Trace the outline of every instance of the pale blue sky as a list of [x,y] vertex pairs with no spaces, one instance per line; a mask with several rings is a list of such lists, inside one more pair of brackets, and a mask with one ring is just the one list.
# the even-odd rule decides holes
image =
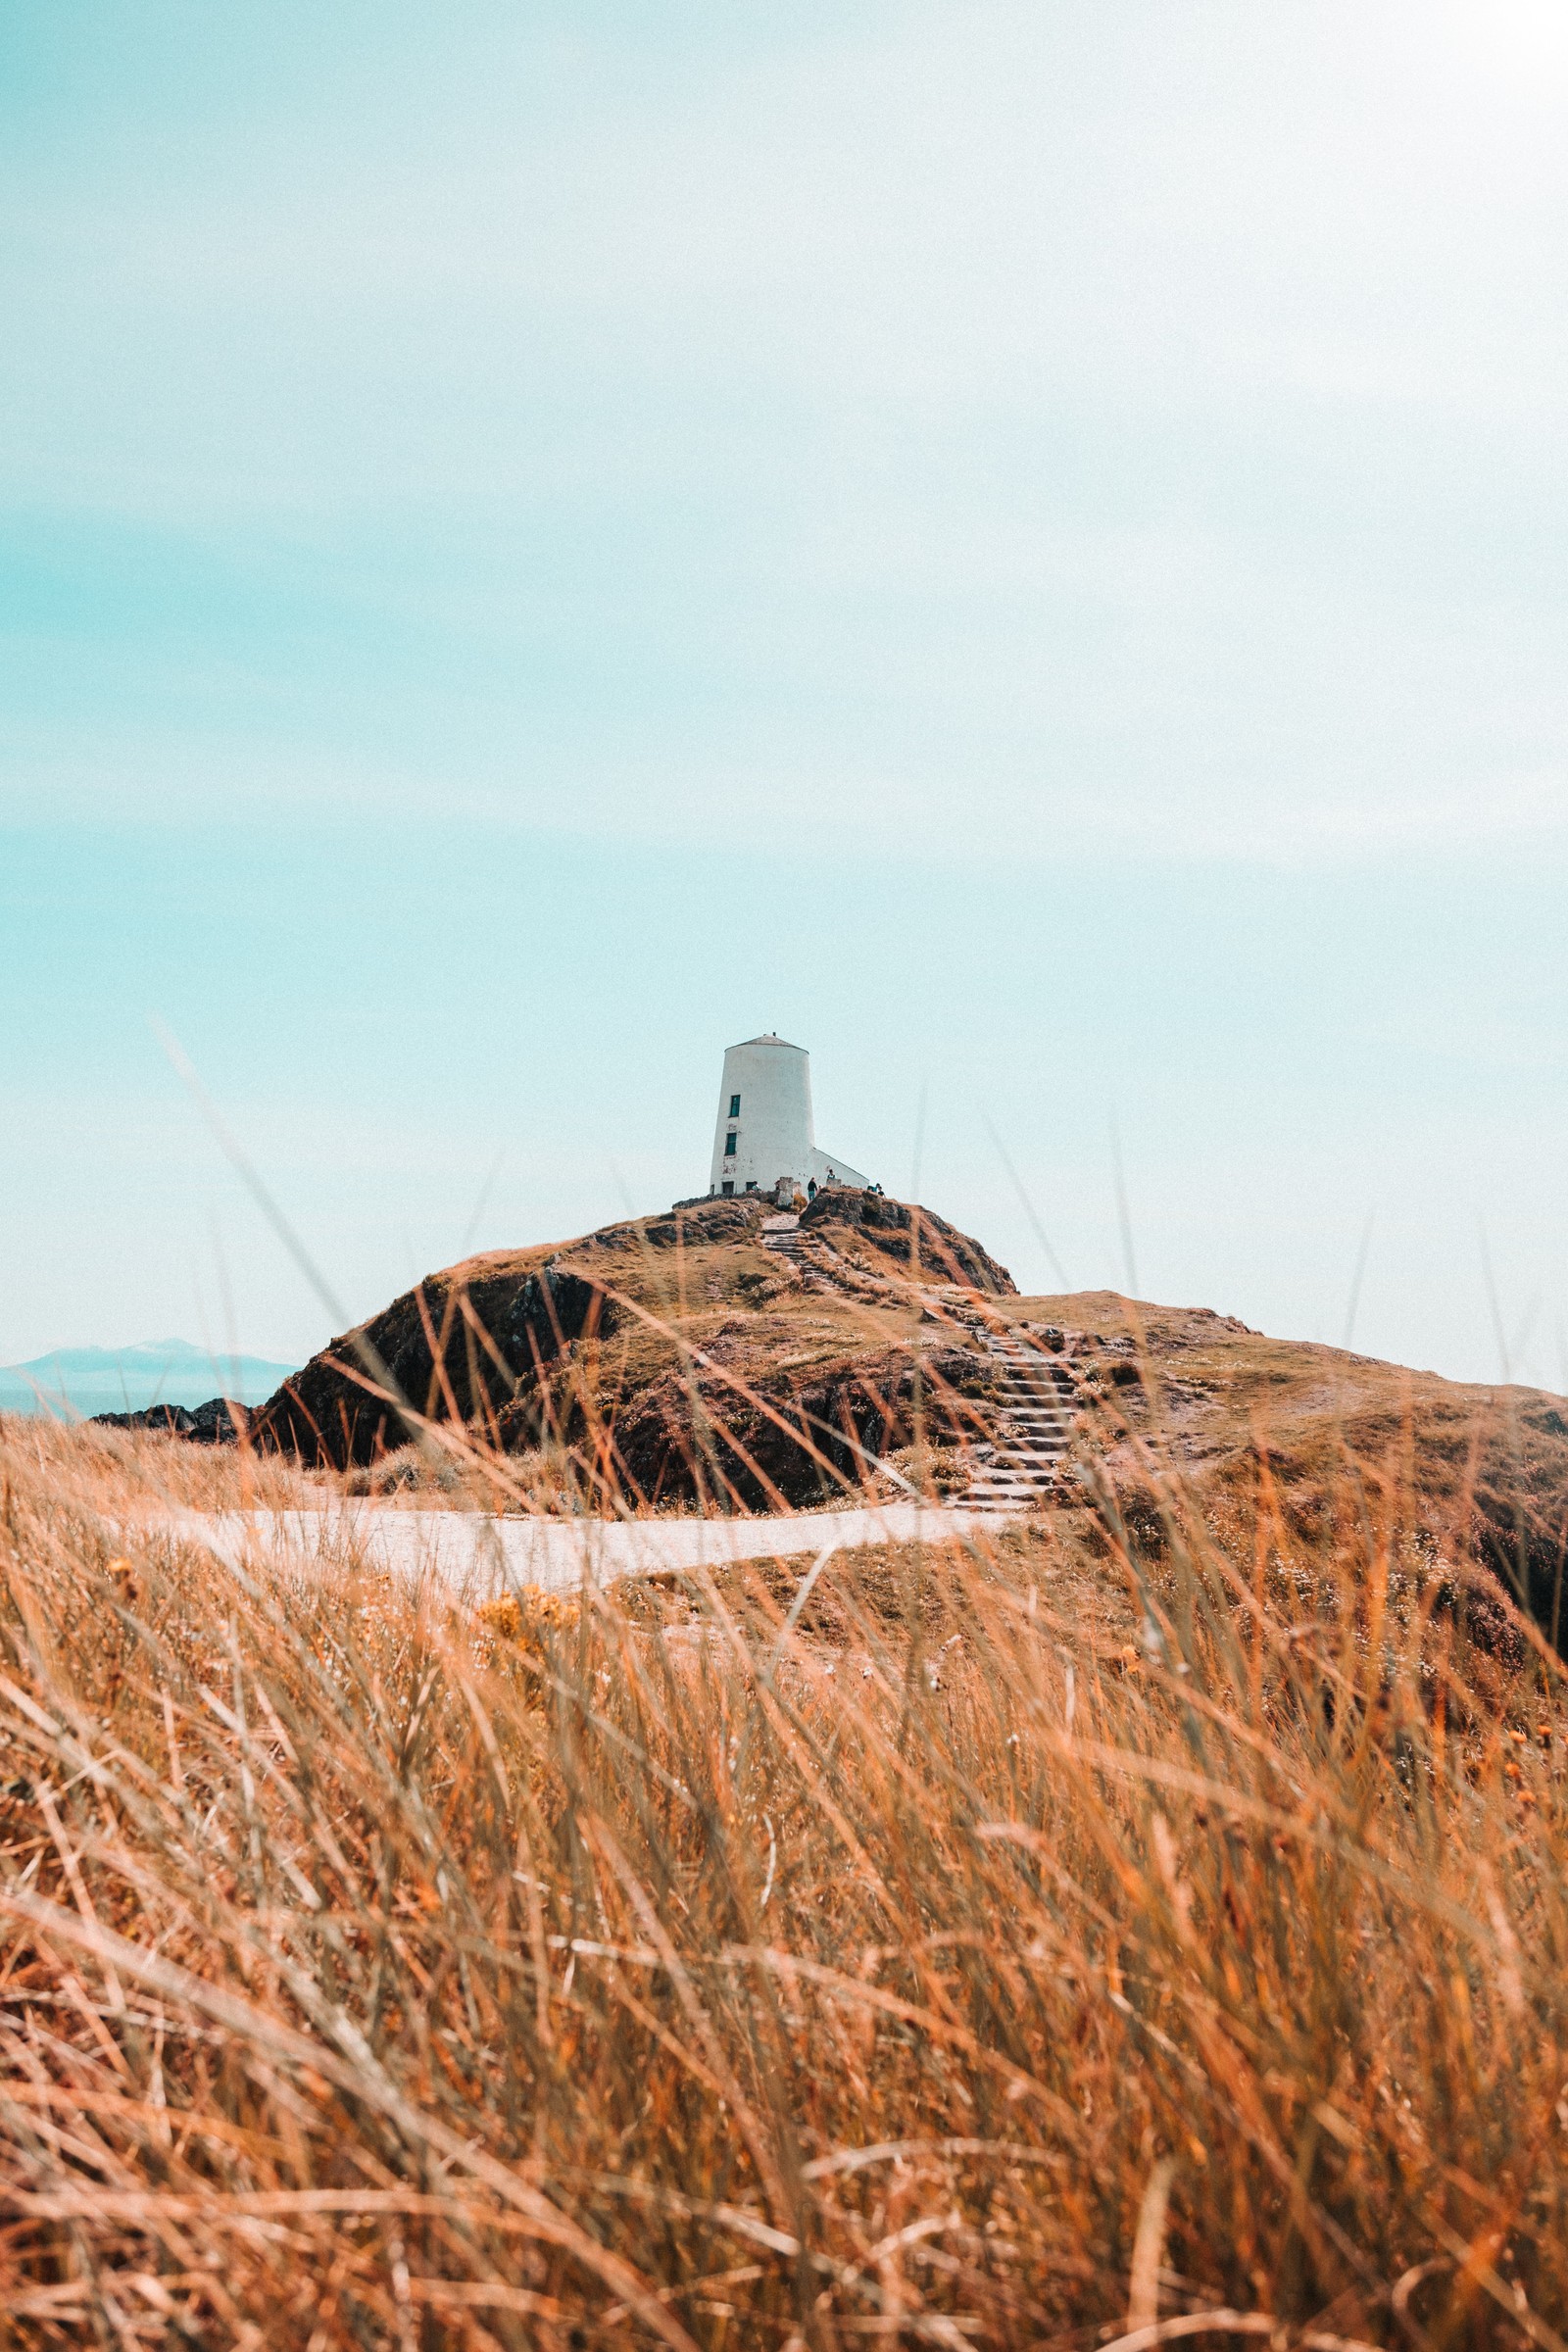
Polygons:
[[318,1344],[327,1318],[227,1172],[148,1026],[169,1024],[348,1306],[359,1313],[465,1246],[554,1238],[702,1185],[723,1045],[769,1026],[811,1047],[822,1139],[906,1191],[925,1099],[919,1189],[1041,1288],[1055,1281],[990,1138],[996,1127],[1075,1283],[1125,1282],[1110,1136],[1119,1131],[1140,1287],[1296,1335],[1339,1338],[1369,1215],[1359,1344],[1467,1376],[1498,1368],[1482,1232],[1516,1367],[1562,1386],[1568,837],[1568,31],[1539,0],[1413,5],[774,6],[110,6],[9,0],[0,28],[0,1356],[170,1332],[289,1356]]

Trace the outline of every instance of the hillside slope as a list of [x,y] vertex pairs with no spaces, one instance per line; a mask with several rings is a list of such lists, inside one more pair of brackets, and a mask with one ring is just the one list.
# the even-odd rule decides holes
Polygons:
[[1253,1544],[1262,1514],[1277,1542],[1304,1553],[1341,1551],[1367,1534],[1482,1558],[1560,1641],[1563,1558],[1568,1537],[1568,1407],[1528,1389],[1458,1384],[1317,1345],[1274,1340],[1209,1310],[1172,1308],[1102,1293],[1023,1298],[982,1247],[925,1208],[857,1194],[823,1194],[803,1219],[789,1257],[768,1247],[762,1204],[730,1200],[603,1229],[565,1245],[480,1256],[437,1273],[322,1352],[275,1394],[253,1426],[257,1441],[321,1468],[364,1471],[403,1452],[417,1435],[514,1466],[518,1495],[538,1500],[541,1476],[566,1508],[796,1508],[906,1478],[960,1493],[1003,1418],[986,1332],[1012,1332],[1064,1371],[1077,1417],[1054,1501],[1082,1505],[1095,1488],[1156,1549],[1171,1514],[1194,1509]]
[[1568,1537],[1568,1402],[1520,1386],[1457,1383],[1324,1345],[1275,1340],[1210,1310],[1170,1308],[1105,1292],[1019,1299],[1010,1314],[1059,1325],[1064,1351],[1079,1373],[1080,1456],[1101,1466],[1109,1493],[1147,1541],[1160,1541],[1159,1515],[1189,1508],[1256,1542],[1260,1518],[1279,1544],[1303,1555],[1364,1549],[1366,1537],[1468,1553],[1490,1566],[1559,1646],[1568,1633],[1562,1591]]
[[929,1211],[859,1193],[821,1195],[801,1222],[793,1258],[765,1246],[763,1203],[729,1199],[600,1230],[559,1247],[484,1254],[431,1276],[359,1330],[336,1339],[271,1398],[254,1424],[257,1442],[337,1469],[370,1465],[426,1426],[461,1425],[490,1450],[518,1457],[548,1448],[565,1457],[588,1499],[645,1504],[702,1499],[726,1507],[774,1508],[843,1492],[918,1435],[956,1445],[983,1435],[994,1368],[967,1332],[931,1330],[923,1294],[937,1283],[998,1300],[1015,1295],[1009,1276],[980,1246]]

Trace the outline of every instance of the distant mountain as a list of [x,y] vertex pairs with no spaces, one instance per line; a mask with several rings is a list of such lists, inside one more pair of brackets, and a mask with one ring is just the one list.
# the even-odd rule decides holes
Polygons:
[[221,1394],[251,1405],[264,1402],[298,1366],[243,1355],[235,1357],[172,1338],[118,1348],[61,1348],[23,1364],[0,1368],[0,1411],[76,1419],[107,1411],[141,1410],[160,1402],[192,1407]]

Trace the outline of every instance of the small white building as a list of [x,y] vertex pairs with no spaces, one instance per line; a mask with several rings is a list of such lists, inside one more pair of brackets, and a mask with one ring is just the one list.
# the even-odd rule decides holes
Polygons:
[[864,1189],[870,1180],[842,1159],[818,1150],[814,1138],[808,1053],[771,1033],[726,1049],[710,1168],[710,1196],[775,1191],[782,1181],[810,1198],[822,1187],[835,1183]]

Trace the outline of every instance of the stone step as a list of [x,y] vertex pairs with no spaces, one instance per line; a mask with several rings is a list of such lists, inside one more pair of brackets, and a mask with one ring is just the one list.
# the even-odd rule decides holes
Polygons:
[[972,1334],[997,1365],[999,1374],[997,1400],[1000,1425],[995,1444],[983,1455],[971,1477],[964,1499],[979,1507],[1017,1508],[1055,1491],[1079,1409],[1072,1380],[1064,1368],[1020,1344],[1003,1339],[981,1326],[971,1326]]
[[961,1289],[930,1283],[915,1294],[930,1317],[976,1344],[994,1363],[997,1377],[997,1429],[993,1442],[975,1446],[973,1471],[961,1499],[977,1508],[1015,1509],[1055,1491],[1081,1408],[1074,1378],[1058,1359],[992,1323]]

